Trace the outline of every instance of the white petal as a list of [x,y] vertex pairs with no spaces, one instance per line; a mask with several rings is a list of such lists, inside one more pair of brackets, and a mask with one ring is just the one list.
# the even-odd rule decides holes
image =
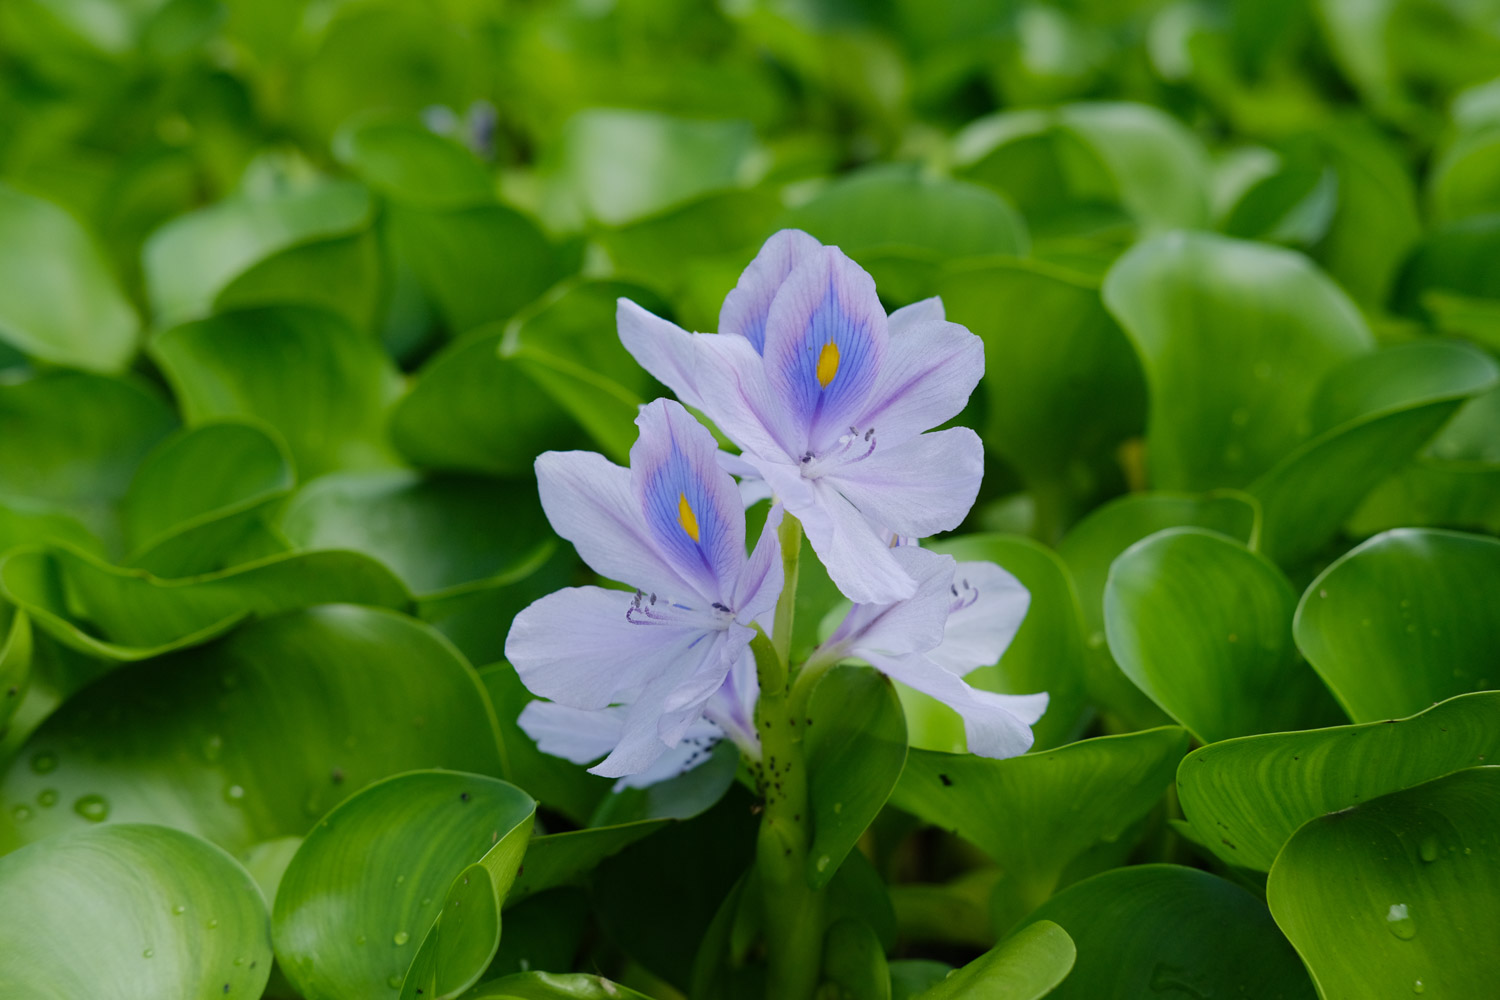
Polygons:
[[866,408],[856,422],[861,430],[873,428],[880,442],[892,447],[946,422],[962,411],[984,373],[983,341],[960,325],[940,321],[918,323],[892,338]]
[[941,298],[933,297],[910,304],[890,314],[888,321],[889,333],[893,339],[916,326],[923,323],[946,320],[945,311]]
[[869,458],[840,465],[828,473],[823,482],[830,481],[871,523],[899,534],[923,537],[956,528],[965,519],[975,500],[983,474],[983,448],[976,434],[968,428],[957,427],[918,436],[893,448],[878,447]]
[[867,659],[867,654],[897,655],[931,650],[943,641],[945,627],[954,599],[952,588],[956,565],[951,556],[941,555],[912,546],[892,549],[892,557],[916,582],[916,591],[910,598],[885,605],[856,604],[825,645],[846,655]]
[[1014,576],[991,562],[959,563],[953,579],[961,599],[972,593],[974,597],[949,615],[942,643],[927,655],[949,672],[962,676],[977,668],[998,663],[1018,631],[1028,611],[1030,598],[1029,592]]
[[1009,758],[1025,753],[1035,741],[1030,727],[1045,711],[1048,695],[1044,693],[1028,695],[1005,695],[973,688],[960,678],[939,666],[921,653],[897,657],[873,657],[868,661],[886,675],[930,696],[956,711],[963,719],[969,752],[991,758]]
[[585,710],[546,701],[532,701],[523,708],[517,720],[520,727],[537,745],[542,752],[580,764],[589,764],[607,755],[619,741],[623,728],[626,709],[620,705],[598,710]]
[[743,569],[734,589],[732,605],[741,623],[750,623],[770,614],[774,610],[784,585],[784,573],[778,534],[778,530],[783,519],[783,508],[778,503],[769,511],[759,539]]
[[812,481],[811,502],[799,508],[783,495],[788,511],[801,521],[806,537],[841,593],[856,603],[887,604],[912,596],[916,590],[916,582],[897,561],[881,532],[826,480]]
[[628,299],[620,298],[617,304],[617,325],[621,342],[640,365],[658,381],[670,388],[685,405],[702,409],[694,375],[694,335],[655,315]]

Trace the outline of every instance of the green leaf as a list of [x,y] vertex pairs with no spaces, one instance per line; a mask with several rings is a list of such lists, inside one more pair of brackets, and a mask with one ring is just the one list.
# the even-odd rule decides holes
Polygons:
[[6,990],[19,997],[93,997],[99,1000],[157,1000],[168,996],[190,1000],[260,996],[272,966],[270,931],[264,900],[250,875],[221,850],[190,835],[159,826],[128,824],[81,830],[49,839],[0,859],[0,955]]
[[1438,222],[1448,222],[1472,216],[1500,212],[1500,183],[1495,179],[1500,167],[1500,129],[1490,128],[1461,133],[1434,158],[1428,177],[1427,197],[1434,217]]
[[536,894],[561,886],[575,883],[604,860],[661,829],[669,820],[663,818],[642,820],[617,825],[588,828],[553,834],[533,836],[527,849],[524,866],[504,903],[505,908],[527,901]]
[[183,577],[225,568],[231,551],[262,524],[270,506],[290,493],[294,480],[290,457],[281,443],[254,424],[227,421],[207,423],[180,432],[164,442],[145,459],[137,471],[123,505],[123,521],[129,549],[126,564],[161,577]]
[[652,1000],[648,997],[604,978],[585,974],[557,974],[542,972],[525,972],[490,981],[463,995],[463,1000]]
[[1500,767],[1471,768],[1307,822],[1288,842],[1273,866],[1266,890],[1273,915],[1301,954],[1323,997],[1334,1000],[1395,993],[1451,998],[1484,996],[1500,976],[1500,952],[1483,946],[1475,936],[1500,921],[1500,785]]
[[1348,529],[1355,536],[1368,536],[1392,528],[1419,526],[1443,527],[1500,533],[1500,463],[1452,463],[1419,458],[1373,490],[1350,518]]
[[1282,573],[1262,557],[1223,535],[1197,528],[1173,528],[1157,533],[1131,547],[1112,564],[1104,595],[1104,613],[1110,651],[1125,674],[1158,705],[1204,743],[1257,733],[1309,728],[1337,715],[1319,678],[1299,659],[1290,628],[1297,596]]
[[1308,437],[1311,428],[1306,414],[1324,376],[1340,364],[1372,347],[1371,335],[1350,299],[1301,255],[1294,252],[1205,233],[1172,233],[1137,245],[1109,270],[1103,289],[1105,303],[1135,344],[1150,391],[1147,445],[1152,484],[1160,490],[1194,490],[1247,485]]
[[563,265],[556,250],[532,220],[516,210],[495,203],[448,210],[429,210],[399,202],[388,205],[384,221],[387,235],[403,259],[408,262],[442,314],[451,333],[460,334],[490,322],[507,319],[565,275]]
[[1078,228],[1078,220],[1096,220],[1122,210],[1146,231],[1206,222],[1208,167],[1207,156],[1196,135],[1161,110],[1140,104],[1101,102],[1064,105],[1052,111],[1028,110],[1004,112],[972,121],[954,140],[954,159],[962,175],[994,187],[1016,203],[1036,229],[1052,232]]
[[1284,844],[1307,821],[1452,772],[1500,758],[1500,692],[1482,692],[1455,697],[1407,719],[1302,732],[1245,737],[1194,750],[1179,766],[1177,787],[1183,811],[1201,833],[1205,844],[1228,863],[1267,872]]
[[89,374],[56,372],[0,384],[0,477],[3,493],[43,501],[77,517],[111,547],[120,544],[117,504],[125,496],[137,467],[146,454],[175,428],[178,419],[160,396],[133,379],[114,379]]
[[31,678],[33,643],[30,621],[24,611],[11,609],[7,606],[0,606],[0,622],[5,622],[0,643],[0,730],[4,730],[26,694]]
[[339,314],[361,331],[375,328],[384,297],[381,251],[375,233],[367,229],[353,234],[299,244],[265,257],[230,281],[213,300],[214,313],[271,305],[300,305],[320,308]]
[[640,367],[619,340],[616,328],[617,303],[622,296],[658,313],[668,311],[656,295],[638,286],[618,282],[586,280],[562,286],[515,318],[499,347],[501,359],[513,360],[588,432],[604,453],[618,462],[626,462],[638,431],[633,423],[643,402],[659,394],[655,381]]
[[1286,1000],[1313,1000],[1316,994],[1300,962],[1261,901],[1243,889],[1204,871],[1163,864],[1148,864],[1116,869],[1075,884],[1042,905],[1032,916],[1032,922],[1052,921],[1064,928],[1076,945],[1078,960],[1062,985],[1049,996],[1055,1000],[1131,1000],[1148,996],[1220,997],[1239,996]]
[[1404,717],[1457,694],[1496,687],[1500,680],[1496,665],[1500,649],[1500,620],[1493,612],[1493,595],[1500,590],[1500,539],[1424,529],[1401,529],[1376,536],[1335,561],[1308,588],[1296,610],[1294,629],[1298,646],[1355,722]]
[[[482,775],[419,770],[391,777],[367,788],[334,808],[308,835],[282,877],[272,918],[277,958],[292,985],[308,1000],[349,1000],[412,994],[425,973],[443,978],[440,997],[455,996],[480,976],[494,953],[500,934],[499,903],[511,880],[532,824],[535,802],[514,786]],[[409,965],[418,976],[403,990]]]
[[1005,997],[1009,1000],[1035,1000],[1051,994],[1067,978],[1075,963],[1077,951],[1068,933],[1051,920],[1039,920],[1029,924],[974,961],[952,972],[944,979],[919,994],[916,1000],[961,1000],[966,997],[983,996]]
[[1129,722],[1132,729],[1165,723],[1169,718],[1119,669],[1110,653],[1105,636],[1104,592],[1110,566],[1126,549],[1147,536],[1168,528],[1194,526],[1212,530],[1250,545],[1258,529],[1259,511],[1253,499],[1235,491],[1222,491],[1201,495],[1158,493],[1130,494],[1095,508],[1063,538],[1056,552],[1070,570],[1078,595],[1087,634],[1090,670],[1088,681],[1090,697]]
[[[270,838],[304,834],[328,808],[370,783],[397,772],[435,765],[497,775],[501,769],[491,714],[472,670],[431,629],[388,611],[335,606],[286,615],[244,626],[216,644],[118,670],[72,698],[33,735],[0,778],[0,850],[101,821],[156,821],[190,831],[235,852]],[[30,814],[23,822],[12,811],[23,804]]]
[[1026,254],[1029,241],[1024,222],[1014,208],[992,189],[961,181],[929,178],[906,166],[882,166],[865,169],[832,182],[809,201],[791,210],[781,220],[781,227],[803,229],[827,245],[836,245],[872,273],[884,299],[908,303],[928,294],[940,272],[953,261],[973,257],[1018,256]]
[[25,354],[45,362],[103,372],[117,372],[125,368],[136,350],[140,322],[104,257],[82,226],[67,212],[53,204],[0,183],[0,338]]
[[1035,499],[1044,540],[1052,541],[1091,502],[1112,489],[1116,450],[1125,439],[1142,433],[1146,406],[1144,379],[1130,344],[1101,303],[1097,285],[1055,267],[1031,261],[1007,261],[947,269],[936,285],[950,319],[968,327],[985,341],[986,373],[983,383],[987,417],[981,431],[987,448],[1013,463]]
[[416,207],[441,210],[493,202],[496,188],[481,162],[468,150],[451,140],[411,122],[378,120],[349,125],[340,130],[333,139],[333,154],[375,191],[391,199]]
[[825,982],[820,994],[832,1000],[890,1000],[891,984],[884,949],[874,931],[864,922],[854,918],[844,918],[834,923],[825,934],[822,971]]
[[308,186],[257,197],[239,195],[173,220],[152,234],[143,251],[143,263],[149,296],[158,326],[166,326],[207,315],[221,292],[236,278],[261,261],[281,251],[328,237],[348,235],[369,226],[372,204],[366,189],[350,181],[324,181]]
[[1358,356],[1330,374],[1314,399],[1310,414],[1315,435],[1246,488],[1259,500],[1265,517],[1260,549],[1279,564],[1294,564],[1314,554],[1332,537],[1369,491],[1401,468],[1466,401],[1495,387],[1500,368],[1482,352],[1457,342],[1417,341]]
[[[806,878],[811,888],[820,889],[832,879],[850,851],[885,803],[900,776],[907,754],[907,733],[902,708],[891,681],[872,669],[843,665],[828,672],[818,682],[808,702],[803,738],[812,822],[812,839],[807,852]],[[764,761],[767,782],[775,782],[779,767],[774,759]]]
[[505,331],[498,325],[487,325],[446,346],[422,368],[411,391],[397,404],[390,421],[392,442],[403,457],[417,465],[444,470],[469,471],[516,477],[530,477],[535,456],[543,451],[577,447],[584,439],[565,409],[517,362],[501,357],[498,349]]
[[1086,740],[1053,750],[1004,760],[913,750],[891,800],[896,806],[973,842],[995,860],[1033,906],[1053,893],[1069,864],[1099,842],[1117,839],[1158,801],[1188,745],[1187,732],[1173,726],[1134,733]]
[[755,149],[754,129],[749,122],[726,120],[692,120],[648,111],[599,109],[580,112],[565,124],[556,153],[557,196],[588,218],[613,227],[651,215],[705,193],[739,185],[752,167],[749,161]]
[[346,603],[405,609],[410,603],[410,594],[384,566],[357,553],[336,551],[282,554],[192,578],[160,579],[142,570],[117,568],[81,550],[56,545],[15,549],[0,558],[0,595],[28,611],[38,626],[59,642],[91,656],[123,661],[141,660],[206,642],[246,620],[320,604]]
[[336,469],[377,467],[394,464],[385,433],[387,414],[401,390],[400,378],[378,343],[334,314],[306,307],[264,307],[229,313],[168,329],[154,336],[149,349],[169,379],[190,426],[227,416],[254,417],[273,427],[284,438],[303,481]]
[[[951,555],[960,562],[992,561],[1016,577],[1030,592],[1030,605],[1020,628],[997,664],[982,666],[966,675],[966,680],[977,688],[1011,694],[1026,694],[1045,690],[1050,695],[1047,711],[1033,728],[1038,749],[1067,743],[1079,734],[1085,712],[1085,641],[1080,609],[1067,569],[1051,550],[1027,538],[987,533],[941,539],[930,547],[935,551]],[[914,734],[911,745],[956,752],[964,749],[962,729],[955,712],[929,698],[899,687],[908,715],[908,723]]]

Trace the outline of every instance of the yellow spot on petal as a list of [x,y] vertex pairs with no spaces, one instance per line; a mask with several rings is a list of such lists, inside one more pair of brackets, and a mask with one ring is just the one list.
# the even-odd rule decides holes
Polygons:
[[818,359],[816,370],[816,376],[821,386],[826,389],[836,376],[840,360],[840,353],[836,343],[830,341],[823,347]]
[[679,496],[678,517],[679,522],[686,534],[696,543],[700,540],[700,530],[694,513],[685,495],[680,492]]

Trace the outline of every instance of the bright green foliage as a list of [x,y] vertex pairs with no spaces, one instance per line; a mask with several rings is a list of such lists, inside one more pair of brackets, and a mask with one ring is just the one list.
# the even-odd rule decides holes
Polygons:
[[1323,996],[1330,1000],[1368,996],[1394,987],[1436,997],[1484,996],[1500,975],[1500,955],[1483,944],[1486,933],[1500,916],[1500,768],[1489,766],[1468,769],[1310,821],[1292,837],[1272,868],[1266,895],[1278,923],[1302,955]]

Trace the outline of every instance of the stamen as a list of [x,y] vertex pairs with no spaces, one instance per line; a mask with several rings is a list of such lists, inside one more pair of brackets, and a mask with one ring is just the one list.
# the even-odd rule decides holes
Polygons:
[[816,376],[822,388],[826,389],[836,376],[839,368],[840,354],[837,343],[830,341],[822,347],[816,366]]
[[678,520],[685,533],[696,543],[700,541],[700,530],[694,513],[684,493],[679,493]]

